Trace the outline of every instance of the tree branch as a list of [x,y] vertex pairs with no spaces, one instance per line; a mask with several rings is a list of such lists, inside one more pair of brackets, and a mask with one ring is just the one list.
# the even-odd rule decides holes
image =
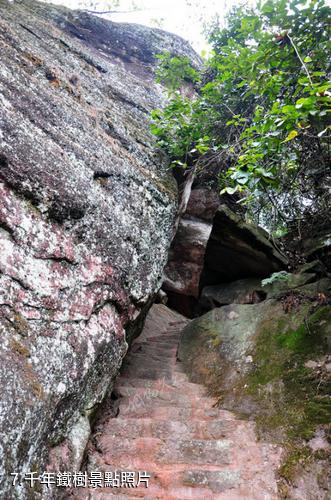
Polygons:
[[287,36],[291,43],[292,47],[293,47],[298,58],[308,77],[310,84],[313,85],[312,79],[310,74],[306,65],[302,59],[299,53],[297,48],[289,34],[287,34]]

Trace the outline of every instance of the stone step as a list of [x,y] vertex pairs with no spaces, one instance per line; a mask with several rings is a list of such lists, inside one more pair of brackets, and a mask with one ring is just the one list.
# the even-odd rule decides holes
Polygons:
[[170,347],[174,347],[178,345],[179,337],[176,339],[163,337],[161,338],[153,338],[148,341],[150,345],[156,345],[161,347],[165,347],[169,346]]
[[162,387],[165,383],[170,387],[172,387],[171,382],[167,381],[166,383],[163,379],[153,379],[139,378],[120,377],[120,378],[116,383],[116,384],[120,384],[122,386],[136,388],[157,388],[155,389]]
[[[120,493],[114,493],[118,489],[113,489],[107,488],[109,489],[91,489],[89,490],[85,489],[73,490],[70,494],[70,496],[63,497],[68,500],[107,500],[110,498],[114,500],[124,500],[128,498],[128,495]],[[134,495],[130,495],[130,500],[141,500],[141,496]]]
[[230,412],[223,410],[213,409],[215,408],[207,409],[202,409],[182,408],[167,406],[159,406],[148,411],[147,414],[143,413],[138,415],[133,412],[125,415],[125,418],[136,418],[137,416],[144,417],[150,417],[154,419],[164,420],[185,421],[189,419],[193,421],[196,420],[203,420],[207,421],[216,418],[220,419],[221,418],[232,420],[236,420],[235,416]]
[[[122,373],[126,372],[130,372],[132,374],[132,378],[139,378],[139,373],[148,371],[148,370],[152,371],[159,370],[159,379],[163,379],[162,378],[165,372],[172,374],[173,372],[171,365],[171,363],[164,361],[158,361],[151,359],[149,359],[147,355],[146,357],[140,357],[134,361],[139,361],[139,363],[133,363],[130,358],[123,364],[122,369]],[[137,375],[134,374],[137,373]]]
[[119,411],[119,415],[129,417],[138,417],[136,416],[147,417],[151,415],[156,418],[158,412],[165,410],[166,411],[171,409],[180,410],[182,409],[190,411],[192,416],[199,411],[208,416],[208,412],[211,408],[211,402],[209,398],[195,398],[195,401],[189,399],[180,401],[163,399],[155,397],[153,397],[153,390],[149,390],[143,398],[143,396],[135,398],[125,397],[121,398],[121,401]]
[[208,465],[206,464],[228,465],[231,461],[231,442],[228,440],[201,440],[191,439],[187,440],[175,439],[168,439],[160,448],[157,455],[157,461],[160,463],[176,463],[195,464]]
[[177,347],[176,348],[172,347],[171,349],[162,347],[154,349],[150,349],[150,348],[146,346],[142,346],[137,352],[133,353],[130,354],[131,357],[138,355],[136,354],[142,355],[146,355],[144,356],[149,357],[165,359],[169,362],[174,361],[176,361],[176,357]]
[[192,394],[204,396],[207,390],[201,385],[188,382],[184,384],[172,380],[170,381],[165,381],[161,379],[151,380],[146,379],[142,378],[126,378],[122,377],[117,383],[123,386],[135,387],[140,388],[159,388],[165,386],[174,389],[182,390],[184,392],[188,391]]
[[132,353],[141,352],[160,354],[165,354],[171,356],[175,354],[177,346],[168,345],[164,346],[153,345],[153,346],[147,343],[141,343],[141,344],[134,346],[130,352]]
[[[240,471],[236,470],[211,471],[203,470],[170,471],[160,469],[153,472],[153,476],[149,480],[148,487],[142,486],[135,488],[104,488],[103,491],[108,494],[116,494],[115,491],[131,497],[142,492],[146,494],[161,492],[165,490],[170,494],[175,495],[179,493],[188,495],[190,493],[195,496],[197,493],[214,494],[230,490],[240,485]],[[91,489],[90,492],[94,495],[96,491],[100,490]],[[211,492],[205,489],[206,484]]]
[[116,385],[116,390],[118,395],[123,398],[121,404],[129,405],[132,403],[138,404],[140,402],[147,405],[160,406],[167,405],[172,406],[194,408],[210,408],[216,400],[212,400],[211,398],[198,395],[189,391],[178,392],[161,381],[158,388],[133,388],[126,385]]
[[133,354],[128,354],[123,364],[124,366],[129,365],[135,364],[139,364],[139,361],[145,362],[149,364],[149,365],[153,365],[163,367],[170,367],[175,360],[174,356],[166,356],[159,354],[152,354],[141,351]]
[[170,330],[172,331],[163,332],[163,334],[162,335],[152,336],[148,338],[148,342],[150,339],[155,340],[162,340],[166,341],[169,339],[178,341],[182,333],[181,331],[177,330]]
[[126,498],[132,500],[142,499],[147,500],[189,500],[193,499],[200,500],[202,499],[207,500],[218,500],[208,488],[200,488],[180,487],[167,490],[161,487],[150,487],[146,488],[136,488],[132,489],[128,488],[119,489],[120,494],[115,494],[109,493],[109,490],[98,490],[97,492],[92,490],[88,491],[90,496],[75,497],[80,500],[108,500],[108,498],[118,499],[118,500]]
[[102,453],[106,463],[112,463],[124,465],[123,460],[127,461],[131,459],[135,460],[135,465],[139,460],[139,464],[151,462],[162,464],[179,464],[183,463],[187,465],[229,465],[231,458],[231,442],[227,440],[166,439],[165,441],[158,438],[153,438],[141,437],[133,439],[123,439],[119,440],[115,437],[103,434],[94,436],[99,453]]
[[204,470],[188,470],[175,475],[173,479],[174,484],[183,485],[191,487],[202,487],[206,485],[216,494],[237,487],[240,483],[240,471],[238,470],[209,471]]
[[219,439],[229,437],[238,428],[238,423],[234,420],[191,421],[189,422],[158,420],[147,418],[126,419],[126,418],[117,417],[109,420],[103,427],[103,432],[119,439],[125,438],[129,439],[133,439],[138,436],[159,438],[160,439],[172,438],[177,435],[184,439],[194,438],[200,440],[205,439],[209,440],[214,439]]
[[162,379],[171,380],[171,370],[162,368],[161,370],[156,367],[146,367],[142,365],[138,366],[132,365],[133,366],[124,365],[121,373],[121,377],[138,378],[153,380],[158,380]]

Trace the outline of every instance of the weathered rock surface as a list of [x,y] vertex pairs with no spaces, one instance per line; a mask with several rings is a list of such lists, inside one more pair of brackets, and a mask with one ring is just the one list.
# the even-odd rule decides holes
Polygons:
[[220,196],[215,189],[208,189],[203,187],[199,187],[195,189],[192,189],[185,213],[186,217],[201,219],[207,222],[212,222],[215,214],[220,204]]
[[267,300],[258,304],[233,304],[214,309],[187,325],[182,334],[178,354],[192,383],[204,383],[212,394],[218,396],[223,408],[237,411],[248,418],[256,420],[260,437],[284,444],[287,450],[278,474],[281,498],[302,498],[311,500],[315,498],[326,500],[330,497],[331,485],[327,478],[330,459],[331,446],[327,439],[330,420],[330,377],[329,364],[331,348],[331,306],[321,304],[319,296],[312,297],[308,300],[300,299],[295,295],[289,294],[283,301]]
[[[153,55],[165,48],[198,59],[188,45],[178,37],[156,30],[135,26],[114,24],[86,14],[31,1],[10,3],[0,0],[0,328],[1,336],[0,359],[0,474],[2,498],[28,498],[22,483],[13,488],[10,473],[43,472],[51,446],[51,464],[71,469],[79,467],[81,452],[89,432],[88,416],[102,398],[117,372],[127,348],[127,339],[137,333],[138,326],[161,282],[161,276],[172,234],[177,202],[176,186],[167,170],[166,160],[155,152],[149,130],[149,110],[162,105],[163,99],[160,87],[154,84],[152,75]],[[31,494],[35,500],[42,495],[39,484]]]
[[177,500],[191,499],[234,500],[241,498],[248,500],[268,499],[274,500],[278,499],[275,473],[280,459],[281,447],[257,441],[253,423],[239,419],[232,413],[216,407],[216,399],[207,395],[203,386],[189,382],[180,362],[176,361],[176,350],[181,331],[187,320],[162,305],[154,305],[150,311],[141,337],[134,342],[130,353],[125,360],[115,387],[117,401],[110,397],[105,401],[106,406],[99,418],[88,447],[86,466],[88,474],[96,471],[102,474],[118,471],[134,471],[134,485],[137,485],[138,471],[146,471],[149,477],[148,486],[143,482],[135,488],[108,486],[85,489],[74,488],[65,498],[72,499],[86,499],[89,494],[95,499],[110,498],[145,498]]
[[200,276],[203,268],[205,252],[207,244],[212,228],[212,224],[198,220],[191,220],[183,217],[179,223],[177,232],[169,254],[169,260],[165,272],[165,277],[163,287],[165,290],[198,298],[199,294],[199,286]]
[[[209,191],[205,188],[192,190],[186,211],[179,224],[178,231],[172,244],[165,272],[163,287],[170,295],[170,306],[176,301],[178,310],[189,315],[190,304],[186,304],[179,296],[186,296],[193,299],[192,304],[197,300],[203,287],[236,280],[242,278],[265,278],[273,272],[285,268],[287,263],[286,258],[280,254],[268,238],[267,233],[260,228],[242,221],[240,217],[233,212],[225,205],[219,206],[220,198],[213,189]],[[175,294],[175,301],[171,301],[172,294]]]
[[283,273],[277,274],[264,282],[263,283],[262,289],[268,299],[279,299],[289,294],[295,295],[299,295],[313,299],[321,298],[330,295],[331,289],[331,280],[328,276],[326,268],[320,260],[314,260],[316,261],[309,262],[297,269],[295,273]]
[[251,368],[251,353],[254,347],[254,340],[258,325],[263,318],[265,310],[270,310],[270,302],[263,302],[259,304],[232,304],[217,308],[194,320],[184,329],[180,344],[178,356],[183,363],[191,380],[196,383],[204,383],[207,387],[214,388],[216,393],[223,388],[233,387],[237,379]]
[[212,229],[212,220],[217,209],[220,203],[218,193],[214,190],[207,189],[204,187],[199,187],[191,191],[185,213],[184,213],[179,222],[177,231],[169,252],[168,260],[164,275],[163,289],[166,290],[169,297],[169,305],[188,317],[192,317],[199,308],[197,300],[200,293],[200,278],[204,265],[205,251]]
[[210,309],[223,305],[227,305],[235,303],[238,304],[251,304],[261,302],[267,295],[261,284],[261,279],[252,278],[250,279],[238,280],[234,282],[204,287],[201,293],[200,301],[203,307]]
[[200,299],[201,305],[206,309],[212,309],[223,305],[236,304],[251,304],[258,303],[266,299],[279,299],[289,294],[299,295],[316,299],[320,296],[328,296],[331,292],[331,279],[327,277],[327,271],[323,264],[319,261],[315,260],[304,265],[294,273],[286,273],[288,272],[277,273],[273,278],[269,278],[270,283],[265,284],[263,280],[256,278],[245,279],[223,284],[210,286],[203,288]]

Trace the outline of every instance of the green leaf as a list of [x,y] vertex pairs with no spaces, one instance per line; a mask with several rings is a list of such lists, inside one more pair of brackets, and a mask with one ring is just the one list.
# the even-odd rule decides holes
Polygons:
[[226,193],[230,195],[232,195],[236,192],[238,191],[238,186],[234,187],[225,187],[225,188],[221,190],[220,194],[224,194]]
[[287,142],[292,140],[296,138],[298,135],[298,131],[294,130],[292,130],[288,135],[284,141],[282,142]]
[[307,98],[300,98],[300,99],[296,101],[296,103],[295,107],[298,109],[302,108],[303,107],[307,108],[308,107],[312,107],[315,103],[315,98],[313,97],[309,97]]

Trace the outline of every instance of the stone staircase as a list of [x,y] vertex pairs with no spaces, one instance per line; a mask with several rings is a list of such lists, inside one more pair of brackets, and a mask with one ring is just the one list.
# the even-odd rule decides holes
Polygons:
[[280,453],[277,447],[257,441],[252,423],[238,419],[233,413],[215,407],[216,400],[206,395],[204,387],[190,382],[176,359],[176,352],[181,332],[186,322],[183,318],[172,322],[167,318],[164,329],[148,337],[143,335],[135,342],[126,358],[114,392],[98,421],[88,448],[86,469],[89,473],[99,471],[106,473],[120,471],[146,472],[149,477],[148,488],[144,482],[137,487],[112,488],[108,487],[74,489],[67,498],[101,500],[114,498],[180,500],[192,499],[249,500],[270,500],[278,498],[275,475]]

